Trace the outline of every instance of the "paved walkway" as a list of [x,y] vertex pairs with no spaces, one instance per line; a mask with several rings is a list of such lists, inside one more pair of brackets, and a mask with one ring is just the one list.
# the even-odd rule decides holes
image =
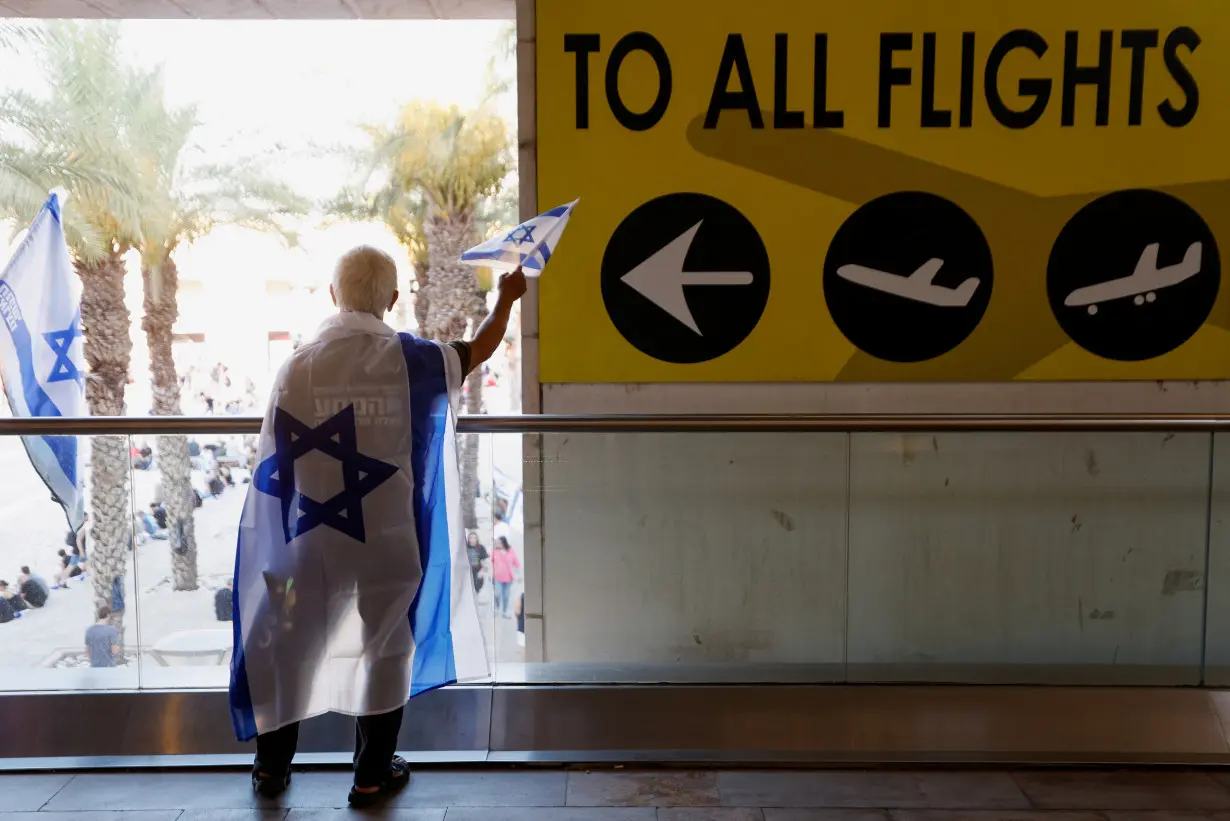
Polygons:
[[[1177,771],[1077,772],[734,771],[712,772],[597,770],[482,770],[462,771],[425,770],[414,774],[411,785],[384,809],[366,814],[408,821],[1166,821],[1230,821],[1230,775]],[[344,808],[350,775],[340,771],[300,773],[279,804],[263,804],[253,797],[246,775],[234,772],[179,772],[58,775],[0,775],[0,821],[93,821],[119,819],[143,821],[323,821],[361,815]]]

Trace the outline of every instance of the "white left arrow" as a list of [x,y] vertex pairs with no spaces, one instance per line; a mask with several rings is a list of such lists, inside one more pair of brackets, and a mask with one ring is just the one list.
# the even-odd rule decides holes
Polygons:
[[683,270],[685,259],[695,236],[702,224],[702,220],[646,259],[622,277],[622,281],[697,334],[703,336],[688,306],[684,287],[698,285],[717,286],[748,285],[753,283],[753,273],[746,271],[697,272]]

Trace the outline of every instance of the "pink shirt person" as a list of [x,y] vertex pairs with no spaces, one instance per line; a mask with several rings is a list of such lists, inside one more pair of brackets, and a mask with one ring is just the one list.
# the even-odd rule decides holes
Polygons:
[[493,581],[504,583],[511,583],[515,578],[515,570],[521,567],[517,554],[503,537],[499,537],[492,556]]

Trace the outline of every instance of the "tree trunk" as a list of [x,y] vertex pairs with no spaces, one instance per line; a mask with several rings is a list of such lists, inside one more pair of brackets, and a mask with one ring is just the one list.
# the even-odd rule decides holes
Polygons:
[[[419,297],[426,296],[420,320],[420,337],[447,342],[464,338],[470,318],[485,315],[486,304],[480,291],[474,268],[459,262],[461,254],[474,243],[474,223],[472,214],[453,215],[448,217],[431,214],[424,221],[423,232],[427,242],[429,278],[425,287],[421,288]],[[472,530],[478,525],[475,503],[479,487],[478,467],[479,445],[478,434],[460,435],[461,465],[461,494],[463,526]],[[468,392],[466,410],[470,413],[481,412],[482,384],[481,368],[476,368],[467,380]],[[420,309],[416,303],[416,317]]]
[[479,290],[474,268],[459,262],[460,255],[473,244],[474,223],[472,214],[445,216],[432,215],[425,219],[423,229],[428,245],[428,281],[419,293],[427,295],[419,334],[424,338],[447,342],[464,338],[469,318],[486,307]]
[[417,261],[413,261],[416,286],[414,294],[414,317],[418,331],[421,337],[426,326],[429,297],[425,292],[428,282],[428,271],[426,265]]
[[509,336],[513,342],[513,352],[508,358],[508,371],[510,402],[510,408],[513,413],[520,413],[522,409],[522,387],[520,361],[522,348],[521,344],[520,307],[516,305],[512,311],[509,332]]
[[[173,327],[178,315],[177,302],[178,275],[174,261],[169,257],[157,266],[143,266],[144,314],[142,325],[148,345],[153,397],[152,414],[162,416],[182,416],[180,388],[173,357]],[[197,545],[195,541],[194,504],[190,478],[190,462],[186,435],[161,435],[156,439],[156,460],[160,474],[167,516],[168,536],[172,559],[173,591],[198,589]]]
[[[479,454],[480,434],[461,434],[460,438],[461,452],[461,486],[463,493],[461,504],[463,527],[472,530],[478,527],[476,504],[479,488]],[[483,377],[481,368],[476,368],[466,380],[467,392],[465,408],[467,414],[478,414],[482,412]]]
[[[129,314],[124,301],[125,268],[120,252],[116,250],[99,262],[75,264],[82,283],[81,314],[85,359],[89,369],[85,392],[91,416],[124,416],[126,411],[124,399],[132,347],[129,332]],[[88,549],[88,562],[93,580],[95,607],[110,606],[112,585],[116,578],[123,580],[126,571],[127,553],[132,541],[132,507],[129,489],[130,474],[129,441],[126,436],[96,436],[91,439],[91,465],[89,493],[91,511]],[[122,629],[122,613],[113,614],[112,622]]]

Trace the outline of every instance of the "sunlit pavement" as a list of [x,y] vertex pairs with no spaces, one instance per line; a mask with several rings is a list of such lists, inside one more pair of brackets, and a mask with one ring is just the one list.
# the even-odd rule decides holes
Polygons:
[[[171,590],[171,555],[166,541],[148,540],[138,544],[129,561],[125,582],[127,605],[125,642],[130,653],[139,648],[143,654],[167,636],[179,632],[206,629],[227,629],[214,619],[213,596],[233,572],[238,523],[247,487],[240,484],[216,498],[207,498],[196,514],[200,589],[188,592]],[[53,583],[60,564],[56,551],[64,547],[68,526],[62,512],[32,468],[19,437],[0,437],[0,578],[14,582],[23,564]],[[0,672],[45,667],[59,655],[80,652],[85,628],[93,623],[93,581],[77,579],[65,590],[54,590],[46,608],[26,612],[22,618],[0,626]],[[522,661],[522,649],[518,646],[515,620],[493,617],[491,610],[491,584],[488,580],[479,596],[480,616],[492,663]],[[516,479],[521,476],[521,435],[483,435],[480,441],[480,476],[484,496],[491,490],[493,460],[502,475]],[[144,509],[154,497],[158,471],[132,471],[133,500],[137,509]],[[489,503],[479,500],[480,534],[485,545],[493,544]],[[202,669],[196,686],[224,686],[225,667],[207,673]],[[493,412],[507,412],[499,391],[489,391]],[[515,547],[522,548],[520,533],[513,533]],[[513,591],[514,602],[522,590],[518,582]],[[56,670],[53,674],[72,676],[71,670]],[[148,655],[141,656],[143,665],[151,663]],[[66,677],[63,686],[73,686]]]

